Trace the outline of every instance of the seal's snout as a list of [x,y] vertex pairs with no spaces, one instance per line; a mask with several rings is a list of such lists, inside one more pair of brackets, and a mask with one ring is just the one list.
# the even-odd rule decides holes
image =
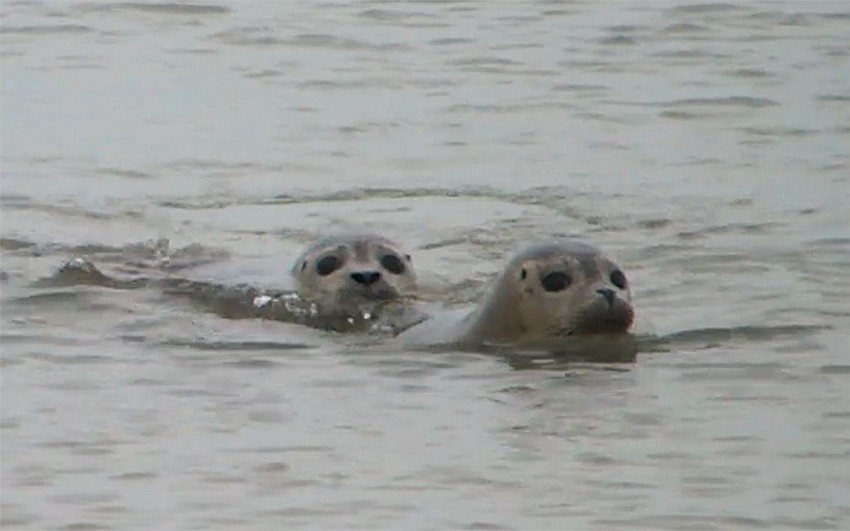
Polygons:
[[374,271],[358,271],[350,274],[351,279],[357,283],[365,286],[369,286],[380,280],[381,276],[380,272]]
[[597,292],[604,297],[607,301],[609,305],[613,305],[616,297],[616,293],[612,290],[607,288],[597,289]]

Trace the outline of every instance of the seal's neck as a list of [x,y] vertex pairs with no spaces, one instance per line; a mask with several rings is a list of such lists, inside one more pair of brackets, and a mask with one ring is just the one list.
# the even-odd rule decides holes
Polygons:
[[504,279],[500,278],[477,309],[472,312],[467,319],[469,329],[465,335],[468,341],[477,343],[510,341],[524,334],[525,328],[519,316],[516,297],[511,295],[510,289],[502,289],[505,283]]

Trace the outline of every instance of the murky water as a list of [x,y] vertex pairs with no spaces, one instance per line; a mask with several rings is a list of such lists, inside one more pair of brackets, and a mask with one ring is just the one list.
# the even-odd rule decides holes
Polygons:
[[[850,528],[850,213],[850,8],[846,2],[663,3],[659,2],[352,2],[89,3],[3,1],[2,10],[2,523],[5,529],[234,528]],[[132,278],[180,276],[281,287],[295,253],[314,236],[341,225],[379,231],[412,247],[426,296],[455,305],[473,303],[516,246],[532,237],[577,234],[616,256],[631,278],[638,314],[661,341],[631,363],[598,365],[533,364],[486,354],[399,352],[362,336],[342,335],[269,320],[228,319],[156,289],[119,290],[87,285],[37,286],[70,256],[85,254],[110,274]]]

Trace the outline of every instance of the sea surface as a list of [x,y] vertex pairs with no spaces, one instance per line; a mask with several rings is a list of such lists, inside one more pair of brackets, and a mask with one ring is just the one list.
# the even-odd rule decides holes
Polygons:
[[[2,126],[0,166],[2,529],[690,529],[850,529],[850,4],[843,2],[359,1],[101,2],[4,0],[0,7]],[[233,319],[157,288],[125,289],[82,283],[46,283],[65,260],[84,256],[108,275],[124,278],[190,278],[273,287],[286,285],[292,259],[312,238],[340,228],[377,231],[403,243],[413,255],[425,299],[452,307],[474,304],[516,248],[529,240],[569,235],[594,243],[616,258],[630,279],[641,326],[655,340],[630,363],[516,363],[493,353],[403,351],[378,340],[266,319]]]

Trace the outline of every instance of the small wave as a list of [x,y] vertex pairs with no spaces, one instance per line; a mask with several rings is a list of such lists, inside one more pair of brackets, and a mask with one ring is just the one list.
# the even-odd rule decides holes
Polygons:
[[[144,280],[122,280],[114,279],[104,274],[92,263],[82,258],[77,257],[62,264],[52,276],[38,280],[34,283],[35,287],[97,286],[110,288],[129,289],[144,286]],[[63,294],[67,292],[48,292],[40,296],[55,295]]]
[[32,255],[37,256],[63,254],[75,257],[60,264],[52,278],[43,280],[50,286],[57,283],[86,284],[94,280],[104,285],[122,286],[116,278],[113,283],[108,282],[104,274],[89,260],[93,258],[100,263],[118,263],[121,270],[136,273],[146,270],[152,270],[172,272],[222,261],[229,257],[229,253],[221,249],[194,244],[172,250],[169,248],[170,242],[167,238],[159,238],[118,247],[99,244],[66,245],[56,244],[37,245],[15,240],[6,243],[11,250],[25,249]]
[[431,39],[428,43],[429,44],[437,46],[462,45],[474,43],[476,39],[468,37],[444,37],[444,38]]
[[606,45],[623,46],[627,46],[634,45],[638,43],[637,39],[631,36],[627,35],[611,35],[602,38],[597,41],[599,44]]
[[209,351],[234,351],[297,350],[316,348],[315,346],[304,343],[277,341],[254,341],[250,340],[240,341],[229,341],[196,339],[198,340],[167,340],[158,344],[164,346],[184,347],[196,350]]
[[212,38],[228,44],[246,46],[288,46],[318,48],[326,48],[340,50],[372,50],[385,52],[390,51],[405,51],[413,48],[409,45],[397,42],[383,43],[374,43],[330,34],[318,33],[304,33],[285,38],[278,37],[279,33],[276,29],[264,27],[242,27],[213,34]]
[[816,14],[817,17],[828,20],[834,20],[841,21],[850,20],[850,12],[836,12]]
[[705,25],[690,23],[674,23],[662,28],[661,33],[671,35],[676,35],[700,33],[707,33],[711,31],[710,27]]
[[125,213],[110,213],[93,211],[74,206],[70,206],[33,203],[29,198],[21,198],[15,201],[8,201],[4,199],[3,204],[6,208],[17,209],[23,209],[33,211],[39,211],[47,213],[79,218],[97,220],[111,220],[123,217]]
[[780,229],[784,227],[786,223],[774,222],[764,222],[762,223],[731,223],[723,225],[705,227],[700,229],[684,231],[680,231],[675,235],[680,239],[686,240],[699,239],[710,235],[727,234],[764,234],[776,229]]
[[[271,360],[262,358],[249,358],[247,359],[241,359],[223,362],[225,365],[237,368],[269,368],[282,365],[280,361]],[[288,347],[289,351],[293,349]]]
[[577,366],[594,365],[614,366],[613,370],[622,371],[624,367],[616,365],[632,364],[636,361],[639,350],[637,340],[632,336],[628,335],[622,337],[574,338],[557,345],[542,346],[534,350],[520,350],[508,352],[498,352],[514,370],[542,369],[570,370]]
[[639,351],[637,337],[630,334],[619,335],[579,336],[562,339],[537,340],[513,345],[483,345],[459,348],[456,344],[440,344],[428,346],[424,350],[434,353],[457,353],[461,352],[491,355],[502,358],[515,370],[542,369],[549,370],[553,369],[560,370],[571,368],[576,364],[633,364]]
[[560,84],[552,86],[550,90],[554,91],[586,93],[590,93],[594,94],[605,91],[610,91],[611,87],[606,85],[592,84],[582,84],[569,83],[565,84]]
[[285,44],[285,40],[277,36],[273,33],[271,28],[259,27],[241,27],[220,32],[212,35],[211,38],[231,45],[242,46],[279,46]]
[[726,12],[739,11],[746,8],[742,6],[729,3],[713,2],[709,2],[705,3],[698,3],[678,5],[669,9],[672,13],[694,14],[711,13],[721,13]]
[[685,59],[689,60],[698,59],[711,59],[719,61],[728,60],[731,56],[727,54],[723,54],[708,50],[702,49],[684,48],[680,49],[668,50],[652,53],[651,56],[660,58],[679,59]]
[[222,160],[191,158],[181,158],[163,165],[163,168],[179,171],[190,169],[215,170],[226,170],[231,171],[238,170],[261,171],[277,171],[279,168],[272,166],[264,165],[260,163],[248,161],[241,161],[235,162]]
[[314,47],[321,47],[348,50],[365,49],[381,51],[387,51],[410,50],[412,46],[402,43],[371,43],[361,40],[327,34],[318,34],[308,33],[297,35],[287,40],[286,44],[297,46]]
[[[237,199],[228,201],[219,199],[195,203],[183,202],[178,203],[171,201],[160,203],[160,206],[175,208],[195,210],[218,209],[228,206],[239,205],[279,205],[302,204],[383,199],[397,199],[433,197],[438,198],[478,198],[502,200],[520,199],[530,196],[538,196],[542,199],[555,192],[557,188],[547,187],[536,188],[520,194],[508,194],[488,186],[460,186],[456,188],[397,188],[365,187],[318,194],[313,192],[280,194],[270,198],[264,197],[246,201]],[[566,195],[568,189],[559,187]]]
[[821,373],[830,374],[850,375],[850,365],[833,365],[825,365],[820,368]]
[[92,28],[87,26],[74,24],[62,24],[60,25],[44,25],[22,26],[4,26],[2,30],[3,34],[18,34],[41,35],[70,34],[75,34],[90,33],[96,31]]
[[686,98],[673,100],[666,102],[659,102],[654,105],[665,107],[696,106],[721,107],[736,107],[759,108],[777,106],[780,104],[773,99],[745,96],[731,96],[725,97]]
[[96,170],[96,173],[108,176],[114,176],[135,179],[149,179],[154,178],[154,175],[139,170],[104,167]]
[[[366,19],[378,22],[385,22],[396,23],[403,26],[448,26],[448,23],[440,21],[438,15],[433,13],[419,12],[397,10],[377,8],[371,8],[360,12],[356,16]],[[423,20],[428,22],[414,22],[417,20]]]
[[44,335],[24,333],[4,333],[0,335],[0,343],[11,344],[31,344],[36,343],[44,345],[45,344],[53,345],[63,347],[84,345],[86,342],[78,338],[56,335],[54,332],[49,335]]
[[91,10],[106,11],[124,11],[166,15],[219,15],[231,13],[231,9],[225,6],[214,4],[163,2],[159,3],[155,2],[120,2],[118,3],[104,3],[89,7]]
[[765,127],[754,127],[751,126],[739,128],[739,131],[748,134],[756,136],[783,137],[798,137],[814,135],[818,133],[818,131],[813,129],[799,128],[783,126]]
[[469,67],[482,66],[515,66],[523,64],[511,59],[496,57],[487,57],[483,56],[481,57],[466,58],[450,61],[449,64],[453,66]]
[[733,69],[722,72],[724,74],[731,77],[754,78],[774,77],[775,74],[762,68],[736,68],[738,69]]
[[96,354],[55,354],[39,352],[30,354],[28,358],[42,362],[46,362],[66,365],[75,364],[100,364],[115,361],[112,357]]
[[31,249],[37,245],[33,242],[11,238],[0,238],[0,250],[13,251],[24,249]]
[[850,94],[824,94],[816,97],[817,101],[825,102],[829,102],[844,103],[850,102]]
[[[342,89],[361,88],[374,87],[383,81],[371,79],[353,79],[349,80],[337,79],[315,79],[297,82],[296,85],[299,89],[320,89],[324,90],[331,89]],[[398,82],[397,86],[401,87],[401,82]],[[391,82],[394,84],[397,82]]]
[[804,243],[805,246],[810,247],[817,247],[821,246],[830,247],[837,247],[840,249],[845,250],[850,249],[850,238],[844,237],[835,237],[833,238],[822,238],[814,239]]
[[5,304],[26,306],[35,305],[54,305],[60,303],[71,303],[78,304],[83,301],[90,299],[93,294],[91,291],[79,289],[62,290],[42,291],[35,293],[13,297],[6,299]]
[[809,336],[821,331],[830,330],[832,327],[825,325],[794,324],[790,325],[764,326],[747,326],[724,328],[709,328],[686,330],[659,337],[651,336],[638,338],[641,352],[662,352],[671,350],[675,347],[697,345],[707,348],[724,343],[761,342],[787,338],[797,338]]

